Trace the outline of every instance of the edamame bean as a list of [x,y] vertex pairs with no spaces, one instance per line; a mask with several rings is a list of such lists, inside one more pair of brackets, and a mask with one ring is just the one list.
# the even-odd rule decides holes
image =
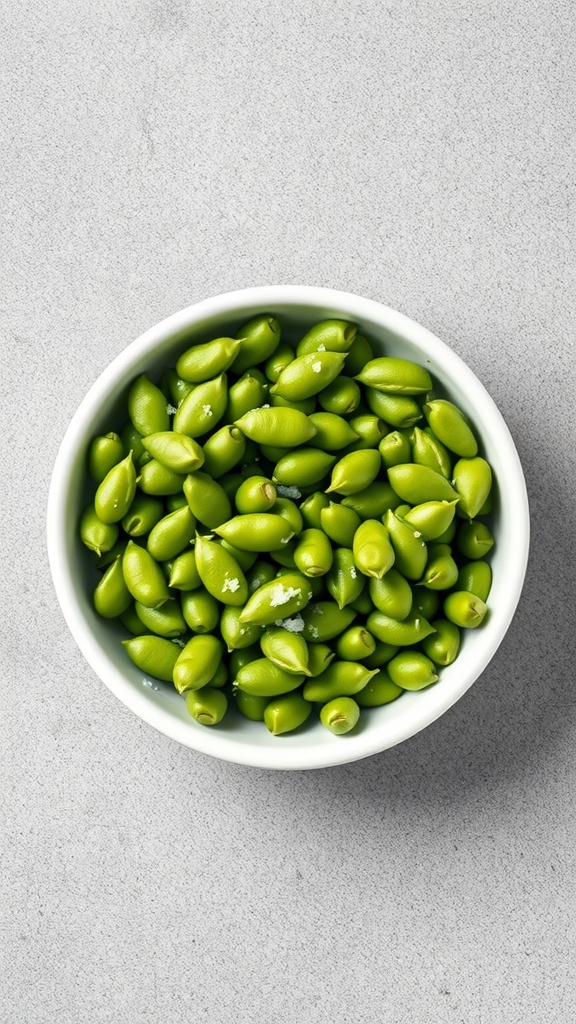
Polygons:
[[486,525],[477,521],[463,523],[457,533],[456,541],[458,550],[465,557],[472,560],[483,559],[494,546],[494,538],[490,531]]
[[298,689],[304,680],[304,675],[289,672],[277,666],[265,657],[254,660],[243,666],[236,675],[233,685],[238,688],[248,693],[263,696],[274,697]]
[[181,648],[170,640],[165,639],[152,635],[141,635],[121,642],[129,657],[136,666],[147,675],[168,682],[172,682],[174,667],[181,653]]
[[328,505],[320,508],[320,527],[331,540],[340,547],[352,548],[354,536],[362,521],[354,510],[330,501]]
[[478,449],[477,441],[471,428],[462,411],[450,401],[436,399],[424,405],[423,411],[430,426],[435,435],[446,448],[460,456],[470,458],[476,456]]
[[460,643],[460,632],[456,625],[446,619],[437,619],[432,623],[436,632],[422,641],[422,647],[426,656],[436,664],[447,667],[455,661],[459,651]]
[[288,543],[292,536],[293,532],[286,520],[281,516],[268,513],[255,513],[236,516],[216,528],[214,532],[232,544],[247,551],[258,552],[273,551]]
[[174,685],[179,693],[199,689],[208,684],[214,675],[223,655],[223,645],[220,639],[212,635],[194,636],[182,650],[174,665],[173,674]]
[[117,558],[106,570],[99,582],[94,592],[94,606],[99,615],[105,618],[113,618],[118,617],[128,610],[132,602],[131,595],[125,583],[122,571],[121,559]]
[[337,697],[354,695],[360,691],[378,671],[367,669],[363,664],[350,661],[333,661],[322,674],[315,678],[306,681],[303,690],[303,696],[307,701],[324,703]]
[[134,602],[129,607],[119,618],[119,620],[125,628],[134,636],[140,636],[148,634],[149,630],[147,628],[142,622],[138,616],[135,609]]
[[391,486],[399,497],[412,505],[416,505],[431,501],[453,501],[459,498],[458,493],[443,476],[426,466],[410,463],[397,465],[388,469],[388,476]]
[[354,728],[357,723],[359,718],[360,710],[356,701],[346,696],[333,699],[323,706],[320,712],[320,722],[335,735],[343,735],[348,733]]
[[367,387],[366,392],[366,403],[372,412],[387,424],[394,428],[401,429],[410,428],[420,420],[423,416],[421,407],[416,399],[407,395],[383,393]]
[[184,434],[192,438],[200,437],[213,429],[223,416],[227,405],[227,379],[224,373],[214,379],[198,385],[183,400],[178,407],[174,417],[173,426],[174,431]]
[[149,608],[159,608],[170,596],[165,578],[161,568],[147,550],[130,540],[127,545],[122,558],[122,571],[127,588],[134,599]]
[[258,370],[253,370],[249,373],[246,373],[231,386],[228,392],[228,400],[225,417],[228,422],[236,422],[250,411],[262,405],[267,401],[268,383],[262,374]]
[[[446,449],[429,429],[423,430],[414,426],[412,444],[412,460],[416,463],[427,467],[438,473],[446,479],[450,479],[452,474],[452,461]],[[409,457],[403,461],[408,463]]]
[[381,458],[378,450],[366,449],[349,453],[340,459],[333,468],[330,484],[325,493],[336,492],[346,496],[360,492],[373,483],[381,468]]
[[264,711],[264,721],[269,731],[274,735],[279,735],[294,731],[306,722],[312,711],[311,705],[298,694],[291,693],[286,696],[273,699],[267,705]]
[[310,440],[310,444],[323,450],[334,451],[339,450],[358,440],[359,436],[351,424],[342,417],[328,412],[323,411],[312,413],[309,418],[309,422],[314,426],[316,432]]
[[387,671],[391,680],[398,686],[405,690],[420,690],[430,685],[438,680],[434,664],[429,658],[417,651],[408,651],[397,654],[388,664]]
[[434,628],[422,617],[413,611],[401,622],[395,620],[379,611],[375,611],[368,616],[367,623],[367,628],[376,638],[386,643],[400,647],[405,646],[411,646],[419,642],[427,636],[434,632]]
[[296,357],[283,369],[277,380],[270,389],[270,394],[278,394],[291,401],[299,401],[318,394],[334,381],[342,369],[345,361],[345,354],[340,352],[319,351]]
[[492,483],[492,473],[489,464],[482,458],[478,456],[473,458],[460,458],[454,466],[453,477],[453,483],[460,498],[459,509],[467,518],[472,519],[476,516],[487,500],[490,494]]
[[280,626],[268,626],[260,638],[262,653],[274,664],[288,672],[303,675],[308,675],[308,669],[309,653],[307,644],[303,637],[299,634],[291,632]]
[[432,590],[447,590],[454,586],[458,577],[458,568],[453,558],[449,555],[441,555],[429,559],[421,583],[425,587]]
[[327,644],[321,643],[315,643],[309,646],[308,674],[311,678],[315,678],[322,674],[335,657],[335,653]]
[[240,689],[235,689],[234,695],[238,709],[242,715],[252,721],[264,722],[264,712],[270,700],[270,698],[247,693]]
[[134,607],[138,617],[147,631],[169,639],[173,639],[182,635],[188,630],[179,604],[175,599],[167,600],[160,608],[148,608],[137,601]]
[[380,668],[388,662],[399,650],[398,646],[386,643],[376,639],[376,645],[373,653],[363,660],[368,668]]
[[382,706],[395,700],[405,691],[391,680],[389,674],[385,669],[381,669],[355,697],[356,702],[362,707],[377,707]]
[[145,436],[169,430],[170,423],[166,397],[159,388],[150,381],[146,374],[141,374],[133,383],[128,394],[128,409],[130,420],[140,435]]
[[220,618],[220,632],[229,652],[233,650],[249,647],[259,642],[263,627],[256,625],[246,625],[240,621],[242,608],[238,606],[226,605],[223,609]]
[[346,363],[347,373],[353,376],[361,372],[363,368],[374,356],[374,352],[372,346],[366,337],[357,333],[348,352]]
[[301,533],[294,555],[294,560],[298,569],[306,576],[315,577],[324,575],[329,572],[333,561],[333,553],[329,540],[321,530],[310,528]]
[[206,726],[212,726],[218,724],[223,718],[227,709],[227,698],[221,690],[206,686],[200,690],[189,691],[185,692],[185,701],[187,709],[192,718],[200,724]]
[[412,609],[412,589],[404,576],[394,568],[390,568],[382,578],[370,578],[369,583],[369,592],[373,606],[398,622],[404,620],[410,613]]
[[248,368],[264,362],[272,356],[279,346],[281,338],[281,325],[275,317],[269,314],[257,316],[241,327],[237,334],[242,343],[241,348],[235,359],[233,368],[235,373],[241,373]]
[[97,488],[94,504],[96,514],[103,523],[110,524],[119,522],[126,514],[134,498],[136,490],[136,474],[131,453],[126,458],[111,468]]
[[395,567],[402,575],[412,580],[419,580],[424,572],[428,558],[428,550],[419,532],[406,522],[398,517],[396,513],[389,510],[384,517],[384,523],[387,530],[395,557],[394,561]]
[[178,474],[186,474],[200,468],[206,459],[201,447],[191,438],[184,434],[173,431],[166,431],[147,436],[142,438],[142,445],[154,459],[167,468]]
[[337,548],[334,553],[333,563],[326,580],[327,589],[336,602],[340,609],[355,602],[361,595],[365,585],[365,577],[359,572],[355,563],[353,551],[345,548]]
[[420,533],[424,541],[431,541],[442,535],[448,528],[453,521],[456,509],[457,501],[430,501],[415,506],[406,513],[402,518],[413,527],[415,531]]
[[137,480],[138,486],[143,493],[154,496],[163,496],[176,495],[182,491],[185,479],[184,475],[175,472],[164,466],[155,459],[152,460],[141,466]]
[[309,581],[302,575],[293,573],[285,575],[281,578],[261,585],[248,600],[241,614],[241,621],[246,624],[268,625],[281,618],[287,618],[302,610],[308,603],[312,596]]
[[336,641],[336,655],[341,661],[364,662],[374,651],[376,646],[376,642],[374,638],[365,628],[359,625],[354,625],[345,630]]
[[432,388],[432,381],[429,373],[425,368],[411,361],[395,357],[380,357],[370,361],[356,377],[361,383],[380,392],[405,395],[415,395],[429,392]]
[[316,397],[314,396],[297,402],[288,400],[277,394],[270,394],[270,405],[274,408],[292,409],[303,413],[308,416],[316,411]]
[[246,603],[248,596],[248,586],[244,575],[235,558],[219,544],[209,538],[197,535],[195,544],[196,564],[201,581],[208,592],[223,605],[242,606]]
[[168,582],[169,587],[181,591],[190,591],[196,589],[201,586],[201,579],[197,568],[195,551],[191,549],[180,554],[172,562]]
[[238,427],[230,425],[226,425],[211,435],[205,443],[203,448],[204,458],[204,471],[214,478],[219,478],[230,471],[245,457],[246,441],[244,436]]
[[236,339],[222,337],[204,344],[197,344],[186,350],[178,359],[176,365],[176,373],[184,380],[196,384],[202,383],[214,378],[226,371],[234,361],[241,347],[241,342]]
[[230,519],[232,509],[230,502],[223,488],[209,476],[201,471],[197,471],[184,479],[183,488],[191,512],[198,521],[210,529],[214,529]]
[[386,434],[378,444],[378,449],[385,468],[387,469],[399,464],[406,463],[410,460],[411,454],[411,447],[408,438],[397,430]]
[[349,423],[358,436],[356,441],[351,442],[348,446],[347,453],[367,449],[376,449],[383,438],[388,431],[388,426],[380,419],[376,416],[371,414],[364,413],[351,418]]
[[394,563],[395,559],[395,554],[388,531],[384,525],[377,520],[365,520],[355,533],[353,544],[353,552],[355,564],[363,575],[381,579]]
[[359,406],[361,399],[361,392],[357,382],[341,374],[336,380],[322,390],[318,396],[319,405],[327,412],[343,416],[351,413]]
[[145,536],[163,517],[164,509],[161,499],[137,493],[130,506],[129,510],[121,521],[122,529],[133,538]]
[[348,352],[356,336],[357,326],[343,320],[331,319],[315,324],[302,338],[297,347],[297,355],[299,356],[320,351],[343,352]]
[[159,562],[170,560],[180,554],[187,548],[195,533],[196,521],[190,509],[187,505],[169,514],[158,521],[153,527],[149,534],[147,542],[147,549],[154,559]]
[[452,591],[445,599],[443,608],[445,617],[457,626],[464,628],[476,628],[481,625],[488,611],[486,603],[475,595],[464,591]]
[[458,590],[470,592],[486,603],[490,592],[492,581],[492,571],[490,565],[483,561],[478,560],[468,563],[460,568],[458,575],[457,584]]
[[124,450],[121,438],[117,433],[111,432],[105,435],[97,437],[91,442],[88,453],[88,470],[93,480],[99,485],[108,473],[124,457]]
[[162,375],[161,384],[161,389],[171,403],[177,408],[179,404],[188,393],[193,389],[194,385],[178,376],[175,369],[169,369]]
[[275,485],[265,476],[254,476],[243,481],[236,492],[234,499],[237,511],[242,514],[259,513],[270,511],[277,498],[277,491]]
[[388,482],[375,481],[366,488],[354,494],[342,498],[342,506],[353,509],[362,520],[382,518],[388,510],[397,508],[401,500]]
[[329,601],[318,601],[303,610],[302,615],[305,624],[302,635],[306,641],[313,644],[317,643],[323,643],[334,638],[350,625],[356,617],[356,612],[349,607],[339,608],[336,602]]
[[211,633],[217,628],[220,617],[220,606],[218,602],[203,586],[194,590],[181,593],[181,607],[186,622],[192,631],[199,634]]
[[103,523],[99,518],[93,505],[84,510],[80,522],[80,534],[83,544],[99,556],[112,550],[118,539],[119,529],[115,523]]
[[436,591],[423,588],[417,585],[413,590],[413,598],[412,609],[413,613],[429,621],[433,620],[440,606],[440,594]]
[[323,509],[328,507],[330,500],[322,491],[317,491],[307,497],[300,507],[301,516],[309,528],[321,529],[321,514]]
[[285,486],[296,486],[300,488],[317,484],[326,476],[336,461],[336,457],[314,448],[302,448],[287,452],[276,464],[273,475],[273,482]]
[[253,409],[236,421],[236,425],[246,437],[260,444],[291,448],[305,443],[315,436],[316,428],[310,418],[297,410],[288,408],[263,407]]

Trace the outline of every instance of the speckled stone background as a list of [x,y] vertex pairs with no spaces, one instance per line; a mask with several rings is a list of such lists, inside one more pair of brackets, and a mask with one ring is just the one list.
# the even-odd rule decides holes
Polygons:
[[[575,420],[574,7],[566,0],[439,0],[434,3],[182,0],[5,0],[0,8],[1,337],[2,592],[0,1021],[4,1024],[125,1024],[202,1021],[219,1024],[566,1024],[576,1019],[575,958]],[[143,330],[171,312],[211,294],[260,283],[311,283],[351,290],[390,304],[430,327],[468,361],[497,401],[517,442],[531,495],[533,545],[525,592],[512,627],[491,666],[460,703],[421,735],[379,756],[338,769],[291,775],[234,767],[182,749],[140,722],[118,702],[82,660],[57,608],[45,556],[44,515],[50,472],[61,437],[81,398],[106,364]]]

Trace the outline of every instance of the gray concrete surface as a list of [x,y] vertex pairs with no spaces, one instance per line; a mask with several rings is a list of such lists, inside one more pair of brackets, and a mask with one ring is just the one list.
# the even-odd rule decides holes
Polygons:
[[[97,0],[85,3],[4,0],[0,10],[1,336],[2,592],[0,1021],[4,1024],[128,1024],[204,1020],[214,1024],[567,1024],[575,1019],[575,546],[574,7],[565,0],[399,2],[239,0]],[[57,608],[45,556],[44,513],[51,467],[64,430],[83,395],[105,365],[144,328],[197,299],[232,288],[278,282],[336,286],[387,302],[430,327],[470,362],[506,416],[523,460],[532,504],[533,544],[526,589],[512,628],[489,669],[460,703],[437,723],[398,749],[340,769],[290,775],[249,770],[215,762],[165,740],[123,708],[83,662]]]

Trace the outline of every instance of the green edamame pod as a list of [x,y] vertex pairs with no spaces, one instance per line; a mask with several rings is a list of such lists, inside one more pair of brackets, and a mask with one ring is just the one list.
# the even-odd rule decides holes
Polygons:
[[105,618],[115,618],[125,613],[132,603],[131,595],[125,583],[122,572],[121,559],[117,558],[107,569],[101,578],[94,592],[94,606],[99,615]]
[[313,644],[322,643],[337,636],[347,628],[356,619],[356,612],[349,607],[339,608],[336,602],[330,601],[318,601],[303,610],[302,617],[304,624],[303,636],[306,641]]
[[397,430],[385,435],[379,443],[378,448],[383,464],[386,469],[396,465],[409,462],[411,457],[411,447],[408,438]]
[[328,505],[320,508],[320,527],[328,537],[332,541],[340,547],[352,548],[354,535],[361,523],[359,515],[352,509],[330,501]]
[[270,732],[274,735],[279,735],[293,731],[303,725],[310,716],[312,709],[311,705],[298,694],[290,692],[288,695],[276,698],[270,701],[264,711],[264,722]]
[[283,627],[268,626],[260,638],[261,650],[265,657],[274,664],[288,672],[303,675],[308,675],[308,669],[309,653],[307,644],[301,635],[287,630]]
[[277,498],[277,491],[275,485],[265,476],[255,476],[244,480],[237,490],[234,499],[237,511],[241,514],[260,513],[270,511]]
[[131,661],[145,674],[167,682],[172,682],[174,667],[182,649],[170,640],[165,639],[152,635],[141,635],[121,642]]
[[198,385],[181,402],[174,417],[173,430],[193,438],[199,437],[212,430],[224,414],[227,403],[227,379],[224,373],[214,379]]
[[323,450],[334,451],[344,448],[358,440],[359,436],[351,424],[341,417],[328,412],[323,411],[312,413],[309,418],[309,422],[314,426],[316,432],[310,440],[310,444]]
[[376,639],[374,652],[363,660],[368,668],[380,668],[386,664],[399,650],[398,646],[386,643]]
[[371,388],[367,388],[365,395],[367,405],[373,413],[390,426],[399,429],[405,429],[414,426],[423,416],[421,407],[416,399],[407,395],[379,392]]
[[135,602],[135,610],[138,617],[147,631],[169,639],[178,637],[187,632],[187,626],[178,602],[172,599],[167,601],[160,608],[148,608],[139,602]]
[[478,560],[466,564],[459,570],[457,582],[457,589],[471,593],[478,597],[486,603],[490,592],[492,581],[492,571],[490,565],[483,561]]
[[144,537],[162,518],[164,513],[163,503],[160,499],[137,493],[130,506],[129,510],[123,518],[121,524],[124,531],[132,537]]
[[282,370],[277,380],[270,389],[270,394],[278,394],[291,401],[299,401],[318,394],[333,382],[343,368],[346,356],[343,352],[317,351],[302,356],[298,356]]
[[231,504],[225,492],[219,483],[203,472],[198,471],[187,476],[184,481],[183,488],[190,509],[197,520],[210,529],[217,527],[228,520],[231,515]]
[[181,605],[184,618],[191,630],[198,634],[210,633],[216,629],[220,620],[221,608],[219,602],[203,587],[181,593]]
[[231,554],[214,541],[208,538],[197,535],[195,544],[196,566],[202,582],[207,591],[222,604],[236,606],[242,606],[246,603],[248,596],[248,586],[244,575],[238,563]]
[[276,383],[281,373],[295,358],[295,352],[291,345],[287,343],[281,343],[269,359],[265,361],[264,368],[265,377],[272,383]]
[[96,491],[94,505],[97,516],[105,524],[117,523],[125,516],[134,498],[136,490],[136,473],[131,453],[125,459],[113,466],[99,485]]
[[320,722],[330,731],[336,735],[343,735],[349,733],[355,726],[359,720],[360,710],[356,701],[350,697],[342,696],[334,699],[325,704],[320,711]]
[[362,707],[380,707],[397,699],[404,692],[402,688],[392,681],[388,673],[385,669],[381,669],[368,683],[355,698],[358,704]]
[[331,596],[336,602],[340,609],[356,601],[364,590],[365,580],[362,574],[358,571],[352,550],[345,548],[339,548],[334,551],[333,563],[326,580],[327,588]]
[[241,608],[230,605],[226,605],[222,611],[220,619],[220,632],[229,652],[233,650],[246,648],[258,643],[262,632],[262,627],[258,625],[248,625],[240,622]]
[[[445,478],[450,480],[452,473],[452,462],[447,450],[428,428],[424,430],[414,426],[412,442],[412,462],[425,466],[438,473]],[[410,462],[410,455],[403,462]]]
[[458,575],[458,568],[453,558],[449,555],[442,554],[430,559],[427,564],[421,583],[425,588],[433,590],[447,590],[454,586],[457,581]]
[[405,690],[420,690],[430,685],[438,680],[434,664],[429,658],[417,651],[405,651],[396,655],[387,665],[387,671],[392,681],[398,686]]
[[184,434],[173,431],[166,431],[141,438],[143,446],[157,462],[176,473],[181,474],[186,474],[200,468],[206,459],[201,447],[191,438]]
[[194,385],[178,376],[174,368],[168,370],[162,375],[161,388],[164,394],[168,396],[169,401],[177,408],[180,403],[193,389]]
[[314,448],[302,448],[286,453],[276,464],[273,475],[273,482],[286,486],[296,486],[300,488],[316,484],[323,480],[334,464],[336,457]]
[[460,632],[456,625],[446,619],[437,619],[432,623],[436,632],[422,641],[422,647],[425,655],[436,664],[443,666],[450,665],[455,661],[459,651],[460,643]]
[[241,327],[236,336],[241,340],[241,348],[235,360],[233,369],[235,373],[241,373],[248,368],[263,363],[270,358],[277,349],[281,338],[281,327],[279,321],[269,313],[257,316]]
[[[274,503],[269,510],[271,514],[278,515],[284,518],[294,533],[295,534],[300,534],[304,526],[303,516],[293,500],[287,497],[277,497]],[[290,491],[290,487],[282,489]]]
[[302,532],[298,540],[294,555],[294,560],[298,569],[306,576],[315,577],[324,575],[329,572],[333,561],[333,553],[329,540],[321,530],[311,528]]
[[362,662],[372,654],[376,647],[376,642],[374,638],[365,628],[359,625],[353,625],[346,630],[337,638],[335,647],[337,656],[341,661]]
[[404,576],[394,568],[390,568],[382,578],[370,578],[369,583],[369,591],[373,606],[398,622],[403,620],[411,613],[413,600],[411,587]]
[[281,516],[268,513],[255,513],[236,516],[218,526],[214,531],[230,543],[245,550],[255,552],[273,551],[288,543],[294,533],[285,519]]
[[308,603],[312,596],[312,592],[309,581],[302,574],[292,573],[263,584],[256,590],[248,600],[241,614],[241,623],[250,624],[269,625],[279,619],[285,619],[302,610]]
[[477,521],[463,523],[457,533],[456,541],[458,550],[465,557],[472,560],[483,559],[494,546],[494,539],[492,534],[486,525]]
[[370,361],[355,378],[363,384],[380,392],[404,395],[414,395],[428,393],[432,388],[432,381],[429,373],[425,368],[411,361],[395,357],[379,357]]
[[253,409],[236,421],[236,425],[244,435],[259,444],[290,448],[306,443],[316,434],[316,429],[313,423],[308,417],[298,410],[289,408],[262,407]]
[[140,435],[145,436],[169,430],[170,422],[166,398],[160,389],[150,381],[146,374],[141,374],[133,383],[128,394],[128,409],[130,420]]
[[427,636],[434,632],[434,629],[427,620],[412,611],[403,621],[399,622],[379,611],[375,611],[368,617],[367,628],[375,637],[383,642],[400,647],[413,645],[419,642]]
[[330,485],[325,493],[336,492],[346,496],[363,491],[373,482],[381,469],[381,458],[378,451],[371,449],[364,449],[358,451],[354,451],[342,457],[333,467]]
[[298,689],[304,679],[304,675],[288,672],[274,664],[266,656],[249,662],[239,670],[233,682],[234,686],[248,693],[263,696],[273,697]]
[[161,568],[147,550],[130,540],[127,545],[122,558],[122,571],[127,588],[134,599],[149,608],[157,608],[170,598],[167,583]]
[[349,415],[359,406],[361,399],[361,393],[359,385],[349,377],[341,375],[318,394],[318,401],[321,408],[328,412],[342,416]]
[[487,604],[475,595],[464,591],[454,591],[446,597],[443,607],[445,617],[457,626],[464,628],[477,628],[483,621],[488,611]]
[[220,689],[206,686],[200,690],[190,690],[185,693],[185,701],[188,712],[192,718],[200,724],[206,726],[212,726],[218,724],[223,718],[226,712],[228,704],[226,696]]
[[365,336],[357,334],[354,339],[348,353],[346,363],[347,373],[353,376],[357,375],[370,360],[374,358],[374,352],[371,344]]
[[242,715],[252,721],[264,722],[264,712],[271,698],[247,693],[239,689],[235,689],[234,695],[238,709]]
[[303,696],[307,701],[324,703],[337,697],[354,695],[360,691],[379,670],[369,670],[362,664],[349,661],[333,661],[322,674],[315,678],[306,681],[303,690]]
[[413,589],[413,595],[412,612],[417,615],[429,621],[433,620],[439,609],[440,605],[440,594],[436,591],[423,588],[416,585]]
[[317,491],[307,497],[301,505],[300,510],[303,519],[309,528],[321,529],[321,514],[323,509],[328,507],[330,500],[322,491]]
[[176,473],[164,466],[155,459],[152,459],[145,464],[141,466],[137,480],[138,486],[143,493],[154,496],[166,496],[178,494],[182,491],[185,479],[184,475]]
[[228,394],[228,402],[225,415],[226,420],[230,422],[236,422],[251,410],[261,406],[267,401],[268,384],[263,376],[259,371],[253,370],[239,378],[230,388]]
[[203,447],[204,457],[204,471],[214,478],[219,478],[228,472],[238,464],[245,455],[246,441],[244,436],[237,426],[227,425],[218,430],[208,438]]
[[426,466],[413,463],[397,465],[388,469],[388,477],[391,485],[400,498],[412,505],[422,504],[429,501],[453,501],[459,498],[458,493],[443,476]]
[[194,345],[185,351],[178,359],[176,365],[176,372],[183,380],[196,384],[203,383],[218,376],[228,369],[234,361],[241,347],[241,342],[236,339],[222,337],[203,344]]
[[476,456],[478,449],[477,441],[469,423],[461,410],[450,401],[436,399],[424,405],[423,410],[431,429],[442,444],[451,451],[460,456],[470,458]]
[[[431,541],[442,535],[448,528],[453,521],[456,509],[457,501],[430,501],[415,506],[406,513],[402,518],[413,527],[415,531],[420,533],[424,541]],[[400,511],[396,510],[398,516]]]
[[309,647],[308,674],[310,678],[315,678],[325,671],[325,670],[335,657],[335,653],[327,644],[319,643],[315,643]]
[[201,581],[196,562],[196,555],[194,550],[190,549],[177,556],[172,562],[168,581],[169,587],[182,591],[190,591],[196,589],[201,586]]
[[103,523],[99,518],[93,505],[84,510],[80,520],[80,534],[82,542],[99,556],[112,550],[118,539],[119,529],[115,523]]
[[173,671],[173,681],[175,687],[180,694],[191,690],[197,690],[207,685],[214,676],[223,654],[223,643],[219,638],[210,635],[192,637],[181,651],[175,663]]
[[347,450],[349,452],[367,449],[377,448],[388,431],[388,427],[378,416],[371,414],[365,413],[352,417],[349,422],[350,427],[355,431],[358,436],[356,440],[350,443]]
[[190,509],[187,505],[169,514],[158,521],[149,533],[147,543],[147,549],[154,559],[159,562],[167,561],[182,553],[188,546],[195,534],[196,521]]
[[413,580],[419,580],[424,572],[428,558],[428,550],[419,533],[409,524],[400,518],[389,509],[384,518],[384,523],[387,530],[395,557],[394,561],[395,567],[403,576]]
[[459,509],[467,518],[472,519],[476,516],[489,497],[492,485],[492,473],[490,465],[482,458],[478,456],[473,458],[461,458],[456,462],[453,472],[453,483],[460,497]]
[[377,520],[365,520],[355,533],[353,544],[353,552],[355,564],[363,575],[381,579],[394,563],[395,559],[395,554],[387,527]]
[[345,507],[350,508],[356,512],[362,520],[382,518],[389,509],[396,509],[401,500],[388,482],[376,481],[357,493],[344,497],[341,504]]
[[91,442],[88,453],[88,470],[91,477],[97,484],[101,483],[108,473],[124,457],[124,447],[120,437],[117,433],[111,432],[105,435],[97,437]]
[[297,355],[301,356],[320,351],[341,352],[348,352],[356,335],[357,329],[356,325],[342,320],[333,319],[323,321],[316,324],[305,334],[298,344],[297,349]]

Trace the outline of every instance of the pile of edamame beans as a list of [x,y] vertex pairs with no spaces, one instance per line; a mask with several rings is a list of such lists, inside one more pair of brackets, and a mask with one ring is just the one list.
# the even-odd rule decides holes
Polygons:
[[469,421],[453,402],[435,396],[429,370],[409,360],[375,355],[369,340],[347,321],[329,320],[314,324],[294,346],[283,339],[280,321],[267,313],[249,321],[235,335],[188,347],[156,383],[143,373],[130,385],[126,425],[92,441],[86,463],[96,491],[79,524],[82,541],[94,554],[102,574],[93,594],[95,610],[106,619],[119,618],[130,637],[123,642],[127,657],[148,677],[173,684],[197,723],[216,725],[233,702],[245,718],[263,722],[274,736],[290,732],[317,718],[333,734],[347,734],[356,726],[362,709],[380,706],[437,682],[440,670],[457,659],[462,631],[482,625],[492,578],[487,556],[495,541],[483,518],[491,512],[492,474]]

